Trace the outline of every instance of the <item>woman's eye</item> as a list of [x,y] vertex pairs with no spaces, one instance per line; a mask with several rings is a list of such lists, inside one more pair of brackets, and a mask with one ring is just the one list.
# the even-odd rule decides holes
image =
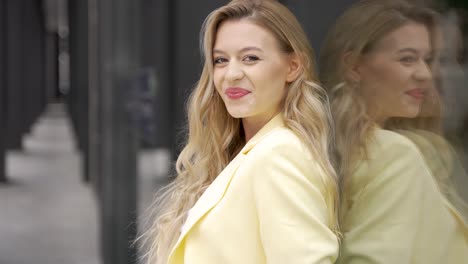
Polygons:
[[216,66],[216,64],[221,64],[227,62],[227,59],[220,57],[216,58],[213,60],[213,62]]
[[408,57],[404,57],[400,59],[400,61],[406,64],[409,64],[417,61],[417,58],[416,57],[406,56]]
[[259,60],[259,57],[258,57],[254,55],[249,55],[244,57],[244,61],[250,62],[254,62]]

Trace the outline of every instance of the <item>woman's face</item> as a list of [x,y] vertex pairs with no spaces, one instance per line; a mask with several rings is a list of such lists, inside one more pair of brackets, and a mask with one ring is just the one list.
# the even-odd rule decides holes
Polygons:
[[391,117],[403,117],[410,118],[415,117],[419,114],[422,102],[427,95],[432,84],[432,75],[428,64],[431,54],[431,46],[429,33],[428,29],[424,25],[416,23],[409,23],[393,31],[378,41],[372,49],[362,57],[354,71],[359,83],[359,89],[364,98],[368,108],[368,114],[378,123],[383,123],[387,119]]
[[217,91],[222,98],[230,115],[236,118],[242,118],[257,123],[265,123],[280,111],[281,103],[286,93],[287,83],[294,80],[294,70],[298,67],[292,56],[281,51],[278,42],[270,32],[261,27],[246,20],[240,20],[229,20],[222,23],[218,29],[213,50],[214,82]]

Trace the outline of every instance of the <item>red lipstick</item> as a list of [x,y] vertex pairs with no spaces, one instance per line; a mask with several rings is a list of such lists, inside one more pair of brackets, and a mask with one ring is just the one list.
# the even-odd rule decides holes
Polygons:
[[243,88],[237,87],[231,87],[227,89],[226,88],[225,94],[231,99],[237,99],[241,98],[250,93],[251,92]]

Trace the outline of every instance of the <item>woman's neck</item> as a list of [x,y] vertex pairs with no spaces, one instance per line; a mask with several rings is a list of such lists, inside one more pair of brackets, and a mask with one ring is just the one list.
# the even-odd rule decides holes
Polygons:
[[265,118],[265,117],[260,118],[256,117],[250,117],[242,118],[242,123],[244,131],[245,138],[245,142],[248,142],[251,138],[255,136],[259,130],[265,126],[277,113],[276,113],[272,115]]
[[385,123],[388,119],[389,118],[385,115],[381,113],[383,112],[376,110],[378,109],[375,109],[371,112],[374,114],[369,114],[370,118],[380,127],[383,128],[385,125]]

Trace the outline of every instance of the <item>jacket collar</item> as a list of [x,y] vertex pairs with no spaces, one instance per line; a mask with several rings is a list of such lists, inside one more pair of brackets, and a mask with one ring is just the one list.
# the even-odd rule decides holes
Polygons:
[[268,134],[277,127],[283,127],[284,125],[282,114],[279,114],[275,116],[265,125],[250,139],[240,152],[216,178],[206,190],[188,213],[187,218],[180,231],[181,232],[178,240],[172,250],[169,256],[169,263],[172,263],[173,260],[181,258],[183,254],[180,250],[183,241],[189,232],[201,218],[206,215],[209,211],[219,203],[224,195],[237,169],[244,159],[246,154]]
[[246,144],[242,149],[241,152],[242,154],[246,154],[256,145],[268,134],[273,130],[278,127],[284,127],[284,119],[282,113],[280,113],[275,116],[256,133]]

